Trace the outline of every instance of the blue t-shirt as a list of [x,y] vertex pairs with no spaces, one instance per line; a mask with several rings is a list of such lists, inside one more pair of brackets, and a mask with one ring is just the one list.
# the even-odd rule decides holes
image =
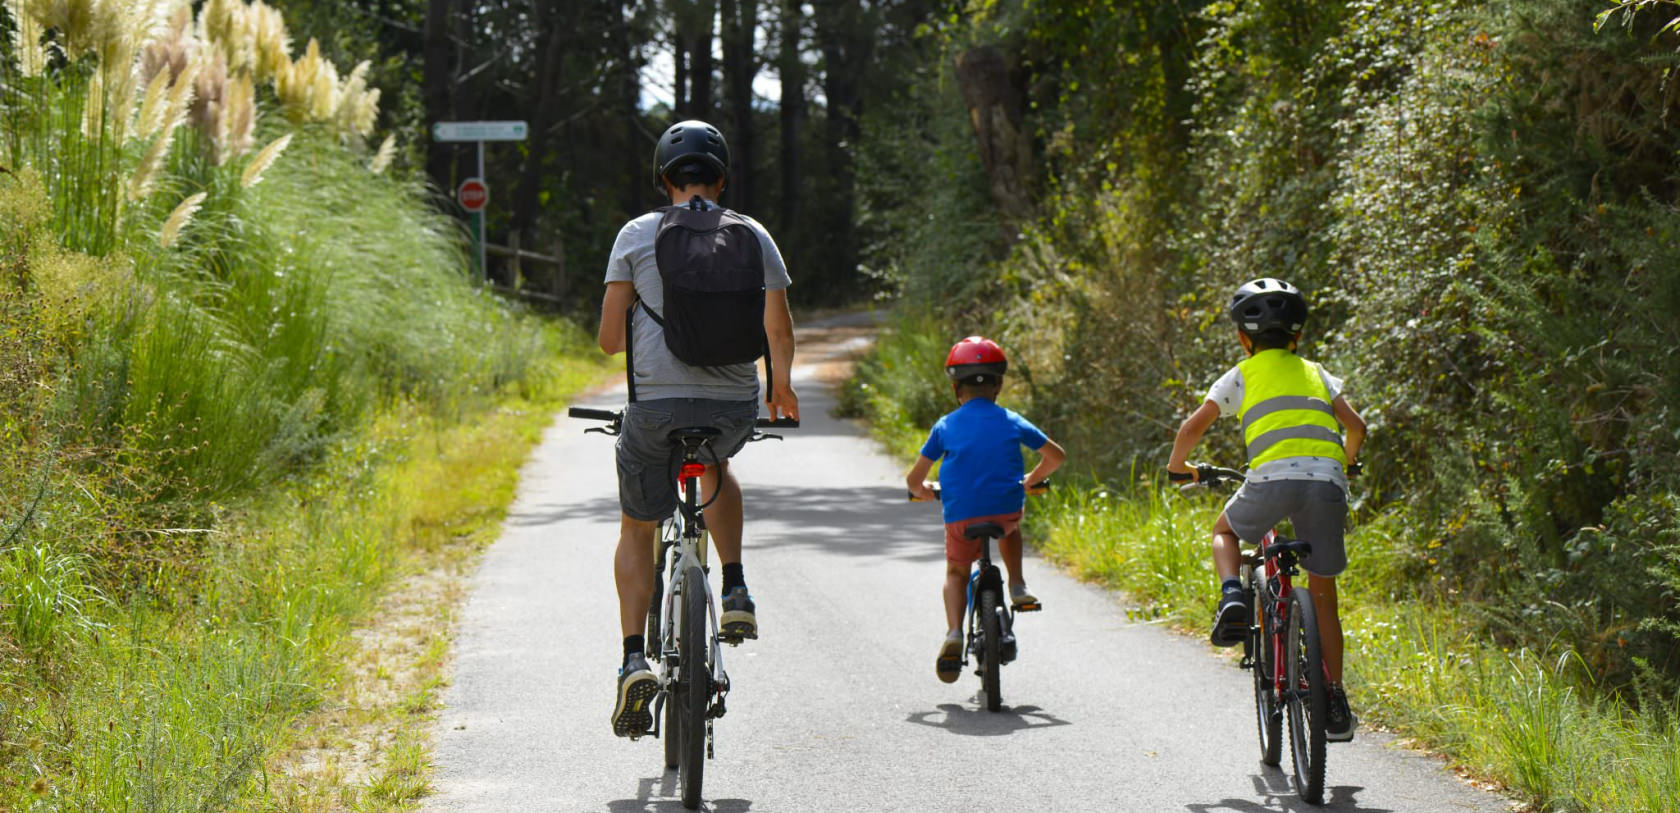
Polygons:
[[987,399],[976,396],[936,422],[920,454],[930,460],[945,459],[940,471],[944,521],[948,523],[983,516],[1011,513],[1022,510],[1024,504],[1022,445],[1037,451],[1048,441],[1047,436],[1025,418]]

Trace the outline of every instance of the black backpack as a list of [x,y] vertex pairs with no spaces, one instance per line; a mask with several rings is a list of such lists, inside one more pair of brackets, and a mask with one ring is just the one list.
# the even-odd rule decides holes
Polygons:
[[757,234],[742,217],[724,208],[707,209],[697,196],[688,205],[663,207],[655,238],[655,256],[662,283],[663,315],[642,304],[647,313],[662,328],[665,344],[676,359],[692,366],[705,367],[750,363],[768,355],[768,341],[762,325],[766,298],[762,249]]

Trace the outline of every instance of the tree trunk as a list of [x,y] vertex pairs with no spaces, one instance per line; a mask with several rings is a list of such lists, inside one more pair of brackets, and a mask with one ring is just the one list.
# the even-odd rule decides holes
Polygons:
[[[455,0],[428,0],[423,32],[422,61],[422,86],[427,125],[453,119],[452,100],[452,85],[453,67],[449,36]],[[453,190],[453,181],[451,173],[451,145],[432,140],[427,145],[426,171],[433,184],[445,193]]]
[[714,69],[712,50],[716,6],[714,0],[698,0],[690,16],[687,42],[690,59],[689,74],[689,117],[710,121],[714,115],[714,106],[712,84]]
[[561,77],[566,49],[570,44],[565,32],[569,25],[565,15],[561,14],[552,2],[538,2],[534,8],[537,58],[535,82],[535,97],[524,106],[530,113],[528,141],[512,202],[510,229],[521,234],[521,245],[535,245],[537,241],[531,230],[536,221],[541,191],[545,182],[544,161],[549,155],[552,129],[561,103],[560,95]]
[[816,28],[826,67],[823,82],[827,103],[825,122],[825,147],[832,186],[829,204],[824,206],[827,222],[824,229],[828,237],[823,288],[831,295],[846,295],[856,289],[859,258],[856,235],[855,190],[855,162],[853,152],[858,142],[863,104],[862,89],[874,39],[874,29],[863,8],[853,0],[818,0],[814,5]]
[[680,28],[672,33],[674,79],[673,102],[672,109],[677,119],[690,118],[690,106],[688,92],[688,68],[687,49],[683,32]]
[[644,169],[647,152],[637,149],[645,143],[641,131],[639,102],[640,92],[639,63],[630,26],[636,0],[619,0],[614,32],[618,40],[616,50],[620,61],[620,85],[619,113],[623,130],[623,170],[625,177],[622,205],[627,216],[643,209],[649,173]]
[[727,136],[731,146],[731,166],[729,184],[733,208],[749,213],[757,209],[755,181],[756,147],[752,106],[752,85],[760,66],[754,55],[754,42],[757,26],[758,0],[722,0],[724,73],[730,125]]
[[1022,73],[1016,58],[995,46],[984,44],[956,56],[956,75],[978,143],[980,157],[990,180],[990,189],[994,204],[1005,220],[1005,228],[1030,217],[1032,208],[1030,188],[1033,161],[1031,140],[1023,131],[1026,101]]
[[802,12],[803,0],[782,0],[782,15],[779,69],[780,77],[780,138],[781,200],[779,225],[784,234],[796,231],[800,215],[800,140],[806,115],[804,95],[805,70],[800,55],[803,20]]

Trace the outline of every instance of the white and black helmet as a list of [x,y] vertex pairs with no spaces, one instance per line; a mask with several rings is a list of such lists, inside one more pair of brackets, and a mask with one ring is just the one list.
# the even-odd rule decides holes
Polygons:
[[1308,316],[1308,309],[1305,299],[1299,290],[1289,283],[1273,278],[1260,278],[1244,284],[1233,294],[1228,309],[1229,316],[1242,332],[1251,336],[1277,331],[1293,334],[1301,331]]
[[654,182],[656,187],[661,187],[668,172],[681,165],[694,162],[704,163],[715,169],[720,176],[728,174],[729,150],[722,133],[714,126],[699,120],[685,120],[672,125],[659,137],[654,156]]

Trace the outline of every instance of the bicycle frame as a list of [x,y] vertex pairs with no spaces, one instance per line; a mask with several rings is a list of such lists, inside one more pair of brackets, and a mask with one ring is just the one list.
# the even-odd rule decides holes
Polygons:
[[[681,532],[675,543],[657,539],[655,545],[663,544],[657,558],[664,561],[670,547],[676,547],[678,555],[668,563],[669,589],[664,590],[662,606],[660,695],[655,701],[655,736],[663,736],[660,712],[675,688],[681,655],[678,649],[681,631],[691,620],[683,617],[682,575],[692,566],[708,572],[706,551],[708,546],[702,506],[699,501],[699,472],[690,474],[689,465],[699,466],[698,450],[706,444],[698,444],[685,450],[684,475],[681,479],[683,497],[676,512],[668,522],[681,521]],[[706,578],[700,582],[706,597],[708,638],[712,655],[710,677],[715,688],[708,712],[707,751],[711,751],[710,720],[724,715],[724,701],[729,685],[718,637],[718,616],[716,599]],[[657,562],[654,577],[659,578]]]

